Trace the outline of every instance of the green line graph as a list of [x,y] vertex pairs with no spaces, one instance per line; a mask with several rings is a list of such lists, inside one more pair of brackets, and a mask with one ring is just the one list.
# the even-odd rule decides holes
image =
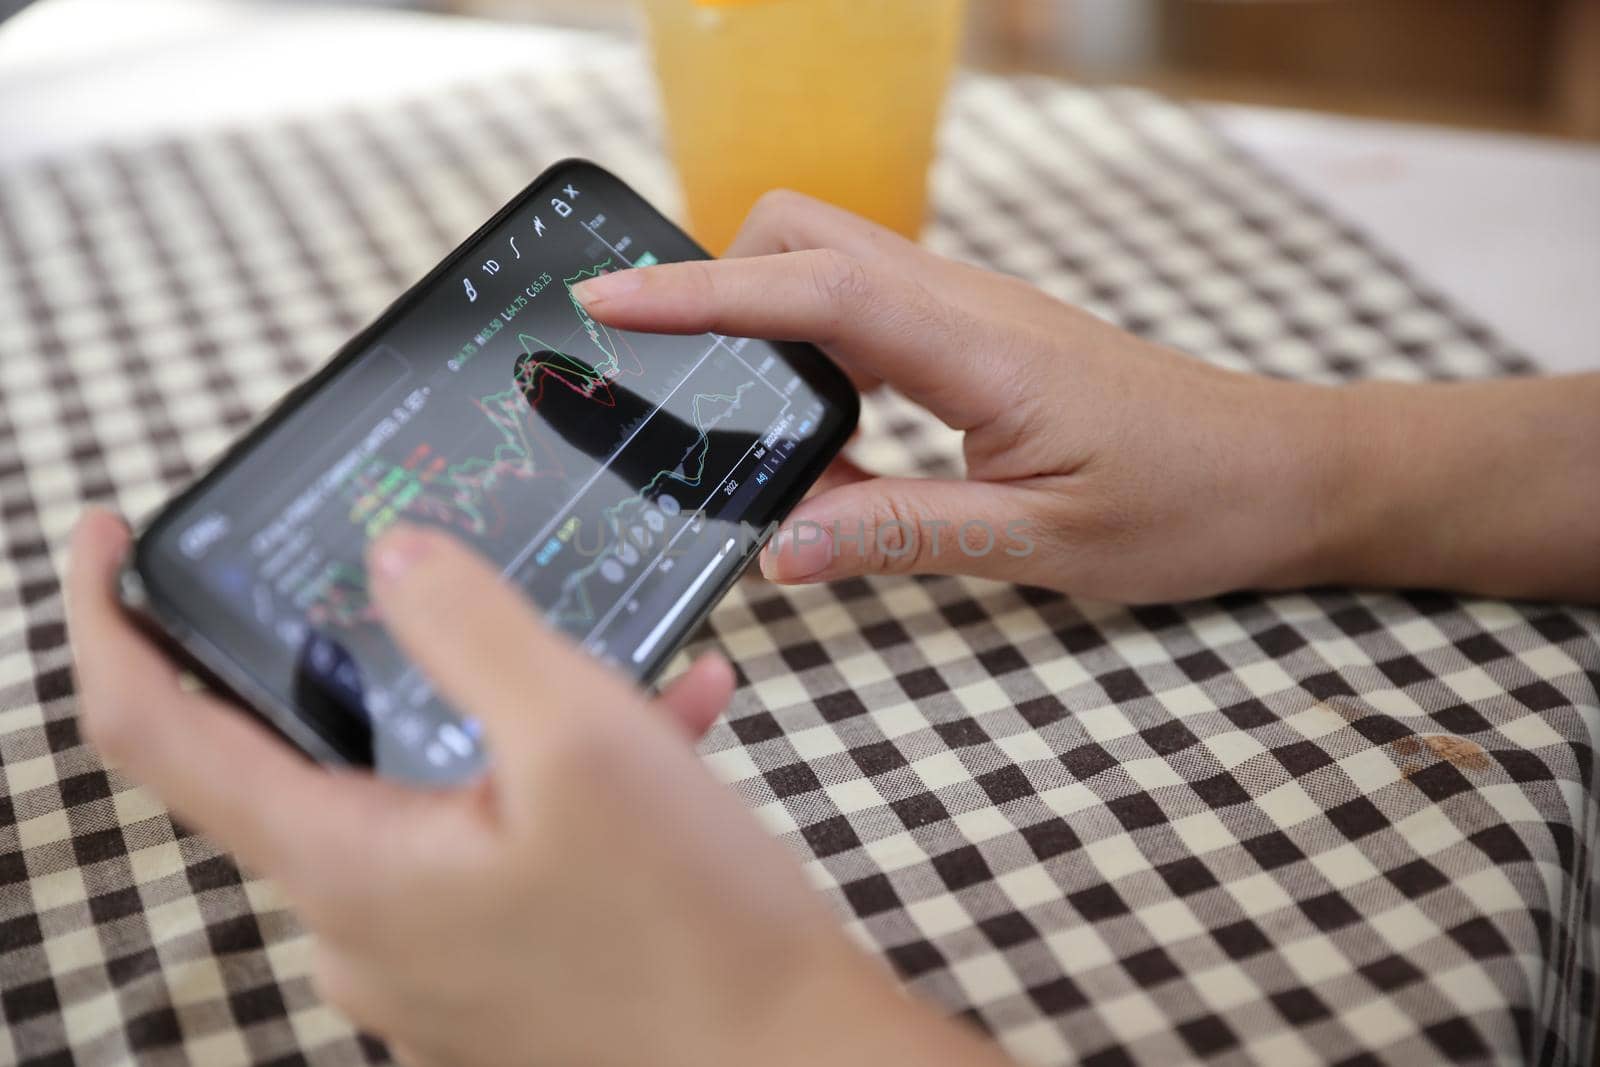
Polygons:
[[[511,369],[509,386],[469,400],[493,432],[478,454],[451,458],[427,439],[409,446],[402,456],[376,454],[355,470],[339,488],[348,503],[348,521],[370,541],[403,516],[445,526],[480,542],[492,542],[529,513],[507,514],[504,485],[549,480],[548,500],[566,501],[572,487],[559,453],[574,449],[556,439],[538,410],[554,384],[595,406],[595,418],[618,418],[620,397],[637,407],[643,393],[619,393],[618,380],[646,376],[646,368],[624,335],[594,320],[571,292],[576,283],[609,271],[614,261],[609,257],[562,279],[576,325],[573,342],[593,346],[593,361],[549,343],[532,331],[517,333],[520,352]],[[671,461],[601,512],[598,525],[608,546],[620,543],[633,507],[638,509],[670,483],[698,489],[706,480],[712,430],[737,410],[756,381],[747,380],[727,391],[728,371],[751,372],[741,364],[732,364],[713,379],[722,388],[689,393],[674,404],[680,413],[651,430],[652,437],[678,424],[693,432],[671,443],[652,439],[644,448],[664,449]],[[313,624],[347,626],[375,619],[361,567],[329,561],[294,593]],[[607,555],[601,553],[565,578],[556,611],[578,622],[593,617],[594,602],[586,586]],[[660,404],[687,381],[659,383]],[[632,440],[627,425],[615,425],[619,441]],[[659,408],[652,408],[634,424],[642,427]],[[605,432],[605,425],[585,423],[590,433]],[[707,355],[683,373],[695,374]]]

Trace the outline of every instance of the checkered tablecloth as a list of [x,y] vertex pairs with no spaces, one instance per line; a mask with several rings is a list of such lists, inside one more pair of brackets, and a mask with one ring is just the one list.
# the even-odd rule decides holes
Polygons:
[[[718,610],[701,642],[721,645],[740,666],[739,695],[704,744],[705,760],[795,851],[852,932],[921,994],[991,1032],[1027,1064],[1586,1062],[1595,1045],[1594,736],[1600,724],[1600,616],[1572,607],[1334,589],[1129,610],[1001,584],[934,578],[859,581],[790,591],[748,581]],[[428,99],[286,125],[76,155],[0,176],[0,1012],[0,1061],[47,1065],[380,1063],[386,1054],[317,1002],[307,980],[308,942],[270,884],[248,878],[81,743],[58,589],[63,539],[86,500],[142,514],[543,167],[567,153],[593,156],[658,200],[672,196],[642,59],[622,49]],[[1312,380],[1477,376],[1522,370],[1519,360],[1363,239],[1223,142],[1189,111],[1141,93],[1074,89],[1043,81],[967,78],[957,90],[935,181],[934,247],[1023,277],[1145,334],[1223,364]],[[888,470],[951,470],[955,443],[903,401],[874,397],[857,459]]]

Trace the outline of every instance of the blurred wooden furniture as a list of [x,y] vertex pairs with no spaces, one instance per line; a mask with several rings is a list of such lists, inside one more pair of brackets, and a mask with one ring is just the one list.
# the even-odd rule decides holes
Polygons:
[[1193,80],[1203,95],[1297,104],[1330,110],[1571,136],[1600,137],[1600,0],[1274,0],[1237,4],[1186,0],[1160,0],[1160,75]]
[[1582,136],[1600,139],[1600,0],[1567,0],[1564,6],[1557,85],[1559,110],[1572,131]]
[[[1211,0],[1116,0],[1116,11],[1104,0],[971,0],[971,59],[979,66],[1007,70],[1042,70],[1088,80],[1133,82],[1188,96],[1585,138],[1600,139],[1600,0],[1252,0],[1246,4]],[[431,0],[442,9],[469,14],[597,27],[627,26],[632,0]],[[1111,20],[1144,37],[1130,58],[1126,46],[1113,56],[1097,56],[1093,34]]]

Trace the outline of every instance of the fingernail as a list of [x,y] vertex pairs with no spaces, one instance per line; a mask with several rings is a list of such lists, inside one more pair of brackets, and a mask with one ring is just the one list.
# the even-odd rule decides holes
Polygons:
[[813,578],[827,569],[834,559],[834,548],[832,536],[825,525],[812,521],[799,520],[780,530],[763,552],[761,559],[761,571],[770,580],[780,582],[795,582]]
[[586,306],[624,297],[638,290],[644,281],[639,271],[632,268],[601,275],[578,283],[571,287],[572,294],[580,303]]
[[369,552],[368,564],[369,570],[375,580],[392,581],[402,577],[431,551],[431,539],[424,530],[407,525],[397,525],[381,536],[372,546]]

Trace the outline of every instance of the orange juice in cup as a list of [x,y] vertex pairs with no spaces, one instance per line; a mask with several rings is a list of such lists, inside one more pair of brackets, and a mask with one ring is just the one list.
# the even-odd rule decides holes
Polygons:
[[915,238],[925,220],[927,179],[939,112],[960,40],[964,0],[645,0],[672,151],[685,194],[689,229],[710,250],[723,252],[758,196],[774,187],[796,189],[840,205]]

